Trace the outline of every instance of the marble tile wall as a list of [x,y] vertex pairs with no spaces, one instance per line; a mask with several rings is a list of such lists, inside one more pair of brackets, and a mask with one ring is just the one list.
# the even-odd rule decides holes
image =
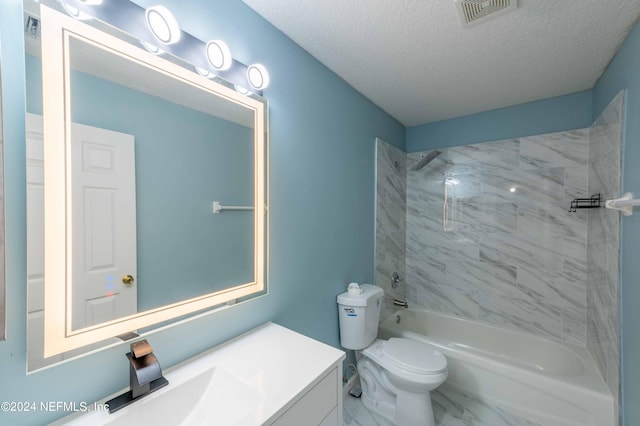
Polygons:
[[516,330],[584,345],[586,341],[586,308],[587,215],[585,210],[569,213],[571,199],[588,196],[588,129],[571,131],[442,149],[439,156],[418,172],[410,169],[429,151],[407,154],[406,275],[408,304]]
[[[417,172],[410,169],[431,151],[406,154],[381,140],[377,142],[376,282],[387,293],[382,318],[393,312],[392,298],[406,299],[412,305],[586,346],[592,355],[613,395],[618,402],[620,381],[619,281],[620,214],[603,208],[568,212],[571,200],[600,193],[604,199],[617,198],[621,193],[620,176],[624,93],[620,92],[590,128],[444,149],[433,161]],[[525,419],[514,420],[509,414],[483,404],[444,387],[433,394],[437,425],[486,424],[531,424]],[[397,290],[390,287],[390,276],[396,270],[406,279]]]
[[[619,292],[620,213],[611,210],[599,209],[588,215],[587,266],[587,347],[592,355],[613,395],[618,402],[620,379]],[[590,127],[589,138],[589,193],[601,193],[604,198],[617,198],[621,195],[620,174],[624,93],[620,92]]]
[[[393,299],[405,300],[406,296],[405,275],[405,243],[406,227],[405,223],[406,207],[406,154],[399,149],[377,138],[376,145],[376,258],[375,284],[384,289],[385,295],[381,315],[381,320],[394,312]],[[394,272],[398,273],[402,281],[396,290],[391,287],[391,278]]]

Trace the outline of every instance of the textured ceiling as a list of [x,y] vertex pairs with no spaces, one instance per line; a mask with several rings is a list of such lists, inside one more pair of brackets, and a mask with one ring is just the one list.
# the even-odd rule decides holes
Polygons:
[[461,26],[454,0],[242,0],[267,20],[363,94],[406,126],[412,126],[552,97],[592,88],[640,15],[640,0],[519,0],[517,9],[469,28]]

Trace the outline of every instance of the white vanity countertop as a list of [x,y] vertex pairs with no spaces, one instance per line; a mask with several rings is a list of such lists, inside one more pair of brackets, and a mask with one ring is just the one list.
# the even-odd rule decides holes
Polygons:
[[[168,399],[166,394],[182,385],[192,386],[193,378],[206,375],[215,366],[215,377],[231,377],[229,384],[217,389],[210,388],[206,391],[217,396],[210,401],[206,400],[197,403],[209,405],[212,411],[218,411],[224,418],[226,409],[233,418],[232,423],[258,425],[273,420],[287,409],[293,399],[303,391],[310,388],[323,376],[344,359],[345,355],[342,351],[273,323],[267,323],[259,327],[183,362],[164,371],[169,385],[139,400],[111,415],[105,412],[77,413],[54,424],[118,424],[118,418],[126,416],[128,420],[152,420],[141,413],[134,413],[136,405],[140,405],[139,411],[144,411],[143,405],[151,404],[153,399],[162,398],[176,405],[176,413],[181,407],[193,404],[194,395],[186,397],[184,402],[177,396],[190,393],[186,388],[184,392],[179,389]],[[112,397],[123,393],[126,389],[98,402],[103,403]],[[194,409],[185,409],[185,417]],[[240,420],[234,413],[243,413]],[[236,394],[235,398],[229,398],[229,394]],[[195,399],[202,393],[198,390]],[[216,407],[216,401],[223,406]]]

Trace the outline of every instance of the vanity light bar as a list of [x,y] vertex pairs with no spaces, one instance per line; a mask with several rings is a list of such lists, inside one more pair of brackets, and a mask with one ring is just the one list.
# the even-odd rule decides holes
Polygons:
[[233,84],[239,93],[262,95],[262,91],[268,87],[270,80],[267,69],[261,64],[244,65],[232,57],[229,47],[222,40],[211,40],[206,43],[181,29],[172,13],[165,6],[157,5],[146,9],[128,0],[61,0],[62,5],[69,15],[78,19],[88,19],[92,17],[111,25],[139,39],[145,48],[155,54],[169,53],[193,65],[198,74],[210,78],[219,77]]
[[[68,0],[61,0],[61,3],[64,9],[68,14],[74,18],[81,20],[87,20],[92,19],[92,16],[88,14],[81,11],[81,10],[70,4]],[[91,5],[100,5],[101,1],[98,3],[91,3]],[[82,0],[78,0],[83,4],[87,4],[86,2],[82,2]]]

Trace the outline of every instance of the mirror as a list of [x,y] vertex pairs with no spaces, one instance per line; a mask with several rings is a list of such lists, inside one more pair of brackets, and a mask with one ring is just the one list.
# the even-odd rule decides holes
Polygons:
[[2,73],[1,47],[2,45],[0,38],[0,341],[6,339],[6,303],[5,280],[5,244],[4,193],[4,158],[3,154],[4,150],[3,121]]
[[[28,217],[40,212],[44,222],[44,274],[28,273],[29,277],[44,278],[43,314],[44,357],[49,357],[82,348],[95,349],[97,344],[110,343],[115,336],[147,329],[155,325],[264,293],[266,272],[266,164],[265,103],[260,98],[244,96],[226,86],[198,75],[186,64],[152,55],[122,32],[116,36],[43,6],[40,13],[43,22],[41,58],[27,56],[27,84],[37,86],[38,79],[28,75],[42,73],[42,91],[28,87],[28,189],[39,188],[28,195]],[[35,253],[43,240],[28,225],[28,247],[33,243]],[[39,102],[43,116],[37,115]]]
[[[67,46],[71,71],[68,81],[71,114],[70,145],[71,231],[73,268],[71,272],[72,300],[71,330],[75,331],[97,323],[153,309],[253,281],[254,212],[250,210],[213,215],[212,202],[218,199],[236,205],[253,206],[254,112],[181,81],[75,36],[69,37]],[[104,318],[106,310],[113,318]]]

